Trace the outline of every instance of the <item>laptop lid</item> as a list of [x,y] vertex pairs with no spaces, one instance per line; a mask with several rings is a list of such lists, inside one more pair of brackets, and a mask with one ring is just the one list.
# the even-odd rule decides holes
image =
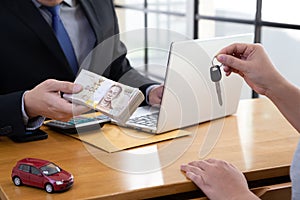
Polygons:
[[236,112],[241,93],[242,83],[242,78],[238,75],[232,74],[227,78],[221,68],[222,77],[219,83],[219,95],[220,101],[216,87],[216,83],[211,80],[210,69],[213,64],[218,64],[214,56],[224,47],[236,42],[249,43],[253,43],[253,34],[244,34],[225,37],[219,37],[210,39],[202,40],[201,39],[175,42],[171,44],[165,81],[165,87],[160,109],[156,133],[160,133],[197,124],[207,121],[227,116]]

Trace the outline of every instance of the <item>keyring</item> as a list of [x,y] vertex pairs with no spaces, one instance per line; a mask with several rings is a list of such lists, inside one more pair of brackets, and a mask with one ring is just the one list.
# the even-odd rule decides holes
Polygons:
[[217,56],[214,56],[211,62],[213,67],[214,66],[222,67],[223,64],[219,62],[220,63],[216,65],[214,64],[214,60],[215,60]]

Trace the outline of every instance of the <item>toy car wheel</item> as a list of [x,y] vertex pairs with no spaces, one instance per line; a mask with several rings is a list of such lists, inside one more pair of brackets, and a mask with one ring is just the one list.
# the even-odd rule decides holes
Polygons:
[[13,179],[14,184],[17,186],[23,185],[22,184],[22,183],[21,179],[17,176],[16,175]]
[[45,186],[45,188],[46,192],[51,193],[53,192],[53,186],[49,183],[48,182]]

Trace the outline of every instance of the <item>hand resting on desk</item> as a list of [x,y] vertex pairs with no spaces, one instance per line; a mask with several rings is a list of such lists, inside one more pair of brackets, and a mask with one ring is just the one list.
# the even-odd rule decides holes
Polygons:
[[189,163],[181,166],[181,170],[185,172],[187,177],[193,181],[207,196],[210,200],[231,199],[240,199],[247,200],[258,199],[248,188],[247,182],[243,174],[236,167],[229,163],[225,161],[213,159],[209,159],[205,160],[194,161]]

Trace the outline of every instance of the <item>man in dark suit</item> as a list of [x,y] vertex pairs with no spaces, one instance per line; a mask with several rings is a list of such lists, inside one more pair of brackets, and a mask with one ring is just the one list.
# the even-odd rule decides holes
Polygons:
[[[69,93],[75,93],[80,91],[81,87],[73,83],[76,75],[72,70],[66,57],[51,27],[51,15],[46,8],[61,4],[61,17],[73,45],[79,67],[83,63],[84,59],[96,45],[119,33],[117,20],[112,0],[0,0],[0,42],[2,46],[0,50],[0,63],[1,68],[0,79],[0,134],[9,136],[13,139],[23,136],[28,130],[34,130],[40,126],[45,117],[66,121],[74,115],[83,113],[85,109],[81,106],[75,106],[60,97],[60,92]],[[103,57],[112,59],[96,69],[90,69],[115,81],[119,81],[134,87],[138,86],[146,96],[149,104],[159,104],[161,99],[162,87],[155,86],[155,82],[144,77],[131,67],[129,62],[126,58],[126,48],[115,36],[114,43],[109,49],[105,49]]]

